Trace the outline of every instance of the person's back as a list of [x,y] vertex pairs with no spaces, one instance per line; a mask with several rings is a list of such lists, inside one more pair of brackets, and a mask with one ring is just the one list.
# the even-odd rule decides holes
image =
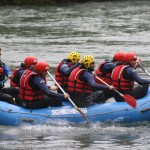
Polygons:
[[25,70],[28,69],[34,70],[34,68],[38,61],[36,57],[32,56],[28,56],[24,59],[24,63],[21,63],[21,64],[20,68],[18,68],[14,69],[13,73],[13,77],[10,81],[10,87],[19,87],[20,85],[20,79]]
[[[57,67],[56,66],[55,74],[55,78],[59,85],[66,91],[67,91],[67,87],[68,81],[69,76],[74,69],[80,65],[80,63],[78,62],[80,59],[80,54],[76,52],[72,52],[68,54],[68,58],[61,61],[63,62],[59,63]],[[62,93],[60,89],[58,89],[58,93]]]
[[[122,61],[123,57],[124,57],[124,53],[119,51],[120,52],[116,52],[114,55],[112,60],[108,60],[108,59],[101,63],[96,70],[95,73],[96,76],[107,83],[107,84],[111,85],[111,75],[112,71],[116,66],[118,62]],[[100,84],[103,84],[101,81],[95,78],[96,82]]]
[[[109,85],[113,84],[112,83],[111,75],[112,71],[116,66],[119,62],[123,61],[124,53],[119,51],[120,52],[116,52],[114,55],[112,60],[106,60],[102,63],[99,66],[95,72],[95,79],[98,84],[100,84],[104,85],[104,83],[99,80],[102,80],[108,84]],[[106,100],[109,98],[113,97],[114,93],[114,91],[113,90],[109,91],[111,90],[104,90],[103,93],[104,91],[104,96]]]
[[[103,80],[105,82],[110,85],[111,83],[111,74],[113,69],[115,68],[116,64],[116,63],[110,60],[110,61],[107,60],[105,61],[99,65],[99,66],[95,72],[95,75],[99,78]],[[95,77],[96,82],[100,84],[103,84],[104,85],[101,81],[96,78]]]
[[14,69],[12,75],[13,73],[13,77],[10,81],[10,87],[19,87],[20,81],[20,79],[22,75],[26,68],[24,67],[23,67],[22,63],[20,68],[18,68]]

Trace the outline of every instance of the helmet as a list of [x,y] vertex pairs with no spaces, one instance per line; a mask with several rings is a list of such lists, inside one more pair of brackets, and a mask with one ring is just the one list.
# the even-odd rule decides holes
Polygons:
[[116,52],[114,55],[113,59],[116,61],[123,61],[124,57],[125,54],[122,52]]
[[24,64],[28,67],[33,64],[34,65],[36,65],[38,61],[36,57],[32,56],[27,56],[24,61]]
[[68,59],[72,61],[72,63],[77,63],[78,62],[80,58],[80,54],[77,52],[71,52],[70,54],[69,52]]
[[94,57],[90,55],[87,55],[83,57],[82,60],[83,65],[84,63],[85,68],[88,68],[86,69],[90,68],[91,63],[94,63],[95,62],[95,58]]
[[50,68],[49,64],[46,62],[38,62],[35,66],[35,70],[39,73],[43,71],[48,71]]
[[137,60],[137,55],[133,52],[127,52],[125,55],[124,60],[125,62],[134,61],[132,60]]

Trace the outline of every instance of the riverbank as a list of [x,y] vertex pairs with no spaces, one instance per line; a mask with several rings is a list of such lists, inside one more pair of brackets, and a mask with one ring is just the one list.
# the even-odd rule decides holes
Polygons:
[[1,6],[5,6],[9,5],[16,6],[14,5],[18,6],[27,5],[25,6],[34,5],[38,6],[45,5],[49,5],[62,4],[72,2],[84,2],[89,0],[1,0],[0,5]]
[[[82,2],[80,3],[85,2],[89,2],[89,1],[93,2],[93,0],[2,0],[0,2],[0,6],[6,6],[10,5],[15,6],[20,6],[27,5],[25,6],[34,5],[38,6],[45,5],[51,5],[60,4],[69,3],[74,2],[72,3],[78,2]],[[96,2],[111,1],[118,1],[116,0],[94,0]]]

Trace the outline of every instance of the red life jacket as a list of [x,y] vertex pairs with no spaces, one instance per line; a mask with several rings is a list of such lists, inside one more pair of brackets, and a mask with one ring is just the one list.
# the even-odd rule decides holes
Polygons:
[[[0,81],[3,81],[5,78],[5,73],[3,67],[3,65],[1,63],[0,70]],[[0,84],[0,88],[1,90],[4,86],[4,83]]]
[[134,85],[134,81],[124,79],[123,77],[124,69],[130,66],[126,65],[120,65],[118,66],[117,66],[113,69],[111,77],[112,77],[112,84],[115,88],[117,90],[127,90],[132,89],[133,91]]
[[10,87],[19,87],[19,83],[20,79],[18,75],[18,73],[21,69],[22,71],[22,68],[16,68],[13,72],[13,78],[14,79],[10,80]]
[[25,71],[22,76],[20,80],[20,85],[19,94],[19,98],[26,100],[36,100],[40,99],[39,100],[44,98],[44,92],[40,90],[35,90],[30,87],[29,82],[30,78],[34,76],[38,76],[36,75],[38,74],[30,70],[25,70]]
[[80,67],[76,67],[78,68],[74,69],[70,75],[68,83],[68,92],[84,93],[88,93],[87,94],[91,93],[92,87],[93,86],[87,85],[89,84],[85,82],[80,80],[79,78],[81,74],[85,71],[87,70],[85,69],[81,69]]
[[[108,84],[111,85],[111,81],[112,83],[111,78],[111,73],[113,72],[109,72],[105,73],[101,71],[101,67],[108,62],[105,61],[104,62],[100,64],[98,68],[95,72],[96,77],[97,76]],[[95,77],[95,81],[99,84],[106,85],[100,81],[96,78]]]
[[3,67],[0,67],[0,81],[4,80],[5,78],[5,73]]
[[[69,76],[67,76],[62,73],[61,74],[59,70],[62,65],[65,64],[62,60],[61,64],[60,62],[55,71],[55,78],[59,85],[65,87],[67,87],[67,84]],[[68,68],[72,67],[72,63],[67,63],[66,61],[66,64],[70,67]]]

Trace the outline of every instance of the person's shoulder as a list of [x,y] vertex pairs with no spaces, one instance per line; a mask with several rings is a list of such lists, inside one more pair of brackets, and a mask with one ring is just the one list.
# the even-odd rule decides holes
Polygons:
[[60,66],[61,70],[63,68],[67,68],[65,67],[70,68],[68,63],[64,63]]
[[33,76],[30,78],[30,82],[31,81],[35,83],[37,83],[41,81],[42,79],[43,81],[43,78],[37,75],[38,76]]
[[107,62],[105,63],[104,63],[103,67],[112,66],[116,66],[116,63],[112,62]]
[[91,75],[92,73],[92,72],[86,69],[83,69],[82,72],[83,75],[88,76],[86,75]]
[[67,64],[72,61],[68,60],[70,59],[64,59],[63,58],[62,63]]
[[128,73],[132,73],[137,71],[133,68],[134,67],[129,66],[128,65],[125,69],[125,71]]
[[18,73],[21,74],[23,74],[25,70],[26,69],[18,69]]

